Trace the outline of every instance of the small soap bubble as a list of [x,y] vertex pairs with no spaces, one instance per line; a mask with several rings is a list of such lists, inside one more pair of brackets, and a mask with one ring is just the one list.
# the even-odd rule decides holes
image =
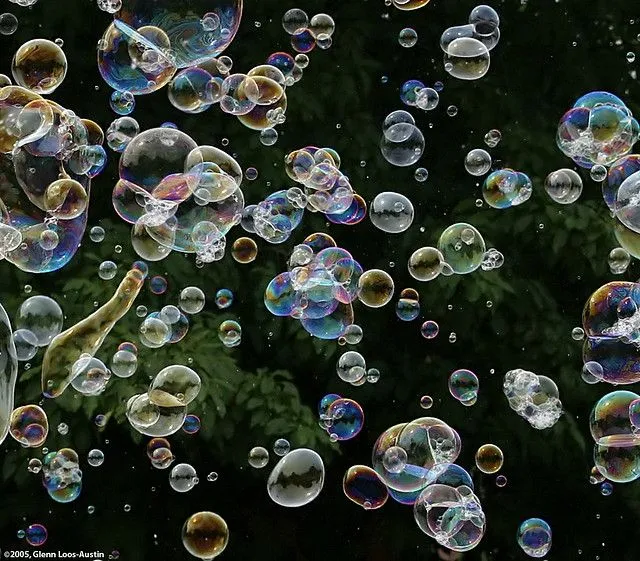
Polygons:
[[417,42],[418,38],[418,34],[414,29],[410,28],[405,28],[400,31],[398,37],[398,41],[401,46],[407,48],[413,47]]
[[206,301],[204,292],[200,288],[193,286],[187,287],[181,291],[179,299],[179,306],[185,313],[192,314],[196,314],[203,310]]
[[96,242],[94,243],[99,243],[103,241],[105,237],[105,231],[102,227],[98,226],[93,226],[95,227],[92,227],[89,234],[91,241]]
[[616,275],[623,274],[629,266],[631,259],[629,252],[625,249],[621,247],[612,249],[608,257],[608,264],[611,273]]
[[258,469],[265,467],[268,463],[269,459],[269,453],[267,449],[260,446],[256,446],[249,451],[248,458],[248,462],[251,467]]
[[289,453],[290,449],[290,445],[289,441],[283,438],[280,438],[275,441],[273,448],[274,453],[279,456],[284,456]]
[[434,402],[432,397],[428,395],[425,395],[420,398],[420,407],[423,409],[430,409],[433,405]]
[[112,261],[107,260],[101,263],[99,267],[98,272],[99,277],[103,280],[109,280],[113,279],[116,275],[117,271],[117,265]]
[[429,173],[427,169],[422,167],[416,169],[414,173],[414,177],[417,182],[421,183],[425,182],[428,178]]
[[101,466],[104,461],[104,454],[101,450],[97,449],[91,449],[87,456],[87,462],[90,466],[95,467]]

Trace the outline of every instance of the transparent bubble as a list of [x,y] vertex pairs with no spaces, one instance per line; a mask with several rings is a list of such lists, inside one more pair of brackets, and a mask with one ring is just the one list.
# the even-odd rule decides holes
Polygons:
[[113,111],[119,115],[128,115],[133,112],[135,105],[135,96],[130,92],[126,91],[122,92],[120,91],[114,91],[111,96],[110,101],[110,106]]
[[571,333],[572,339],[577,340],[575,341],[583,340],[585,335],[584,330],[580,327],[577,327],[573,328]]
[[131,117],[125,116],[116,119],[111,123],[106,132],[106,138],[108,146],[116,152],[124,152],[129,144],[140,132],[140,127],[137,121]]
[[445,262],[454,273],[459,274],[466,274],[475,270],[481,266],[486,248],[485,242],[480,232],[471,225],[466,223],[457,223],[444,230],[439,239],[438,244],[438,249],[441,253]]
[[189,464],[185,463],[181,463],[174,466],[170,472],[169,481],[171,488],[176,491],[182,493],[190,491],[198,482],[197,471]]
[[411,276],[417,280],[422,281],[429,281],[434,279],[442,272],[444,265],[444,258],[441,252],[435,248],[431,247],[423,247],[413,252],[408,261],[408,270]]
[[488,175],[483,184],[482,190],[484,199],[492,208],[504,209],[519,205],[529,200],[533,191],[531,179],[525,174],[506,168],[495,171]]
[[413,47],[417,42],[418,38],[418,34],[414,29],[410,28],[405,28],[400,31],[398,37],[398,41],[400,45],[406,48]]
[[367,510],[372,510],[380,508],[387,502],[389,493],[385,485],[378,475],[372,468],[361,465],[355,465],[348,469],[343,479],[343,490],[346,496],[352,501]]
[[439,326],[436,321],[431,320],[427,320],[422,324],[421,329],[421,333],[424,338],[429,340],[434,338],[438,336],[439,330]]
[[394,283],[392,277],[385,271],[378,269],[372,269],[363,273],[358,282],[358,286],[359,290],[358,295],[359,300],[368,307],[377,308],[386,305],[392,298],[394,291]]
[[171,335],[170,327],[160,319],[155,317],[147,317],[142,323],[139,330],[140,340],[145,347],[152,348],[158,348],[163,346],[169,339]]
[[193,286],[183,289],[180,294],[179,303],[180,308],[185,312],[189,314],[197,314],[204,308],[206,299],[204,293],[200,288]]
[[504,456],[502,450],[497,446],[493,444],[483,444],[477,451],[475,457],[476,466],[477,466],[479,470],[486,474],[493,474],[499,471],[502,467],[504,460]]
[[184,547],[190,554],[199,559],[206,560],[210,560],[216,557],[222,553],[226,547],[229,537],[229,532],[228,527],[223,518],[212,512],[204,511],[193,514],[189,517],[184,524],[182,530],[182,542]]
[[26,405],[15,408],[11,414],[9,422],[9,434],[24,447],[40,447],[45,441],[47,437],[49,429],[48,419],[44,410],[36,405]]
[[471,37],[462,37],[452,40],[447,47],[444,57],[444,66],[446,71],[451,75],[456,78],[464,80],[475,80],[481,78],[488,72],[490,64],[490,56],[487,47],[480,41]]
[[260,141],[263,145],[268,146],[272,146],[277,142],[278,138],[278,132],[273,128],[267,128],[262,130],[260,134]]
[[383,463],[384,467],[388,472],[396,474],[401,473],[406,468],[407,462],[407,452],[402,448],[398,446],[392,446],[386,450],[383,457]]
[[406,167],[415,164],[423,154],[425,146],[425,142],[423,134],[414,124],[406,122],[399,122],[390,126],[385,130],[380,142],[380,149],[383,156],[390,164],[401,167]]
[[631,259],[629,252],[623,248],[619,247],[613,249],[609,254],[608,258],[608,262],[609,268],[612,274],[622,274],[628,269]]
[[552,427],[558,420],[562,413],[562,405],[559,399],[559,391],[554,381],[545,376],[540,376],[522,369],[515,369],[506,373],[503,384],[503,391],[509,402],[510,407],[529,422],[533,427],[539,430]]
[[305,505],[314,500],[320,493],[324,483],[325,469],[321,457],[312,450],[301,448],[290,452],[279,461],[273,469],[268,479],[267,490],[270,498],[277,504],[287,507],[297,507]]
[[457,369],[450,376],[448,382],[449,391],[453,397],[464,405],[470,405],[474,404],[478,394],[479,388],[479,381],[476,375],[469,370],[463,369]]
[[42,347],[49,345],[54,337],[61,332],[64,318],[61,307],[52,299],[46,296],[33,296],[23,302],[18,311],[15,324],[17,329],[22,329],[27,330],[34,334],[37,340],[37,346]]
[[283,438],[278,438],[274,443],[273,450],[276,455],[280,456],[284,456],[290,452],[290,445],[289,441]]
[[16,52],[13,58],[11,67],[13,78],[17,84],[35,93],[46,95],[51,93],[57,89],[65,79],[67,71],[67,60],[63,50],[54,42],[44,39],[33,39],[23,44]]
[[96,243],[99,243],[103,241],[105,237],[105,231],[102,227],[98,226],[95,226],[91,228],[90,233],[90,240]]
[[432,397],[428,395],[425,395],[420,398],[420,407],[424,409],[430,409],[433,405],[434,402]]
[[117,265],[112,261],[104,261],[99,265],[98,273],[99,277],[103,280],[110,280],[114,278],[117,272]]
[[111,376],[111,372],[101,360],[84,353],[73,365],[71,369],[72,378],[71,383],[75,390],[84,395],[91,396],[99,395],[104,391]]
[[425,168],[420,167],[415,170],[414,175],[415,180],[421,183],[425,182],[428,178],[428,170]]
[[583,183],[581,178],[574,170],[564,168],[550,173],[545,180],[545,189],[550,198],[555,202],[562,204],[571,204],[579,198],[582,192]]
[[606,179],[608,171],[606,167],[602,165],[598,164],[592,167],[590,171],[590,176],[594,182],[602,182]]
[[178,407],[187,405],[197,397],[201,387],[201,380],[197,373],[191,369],[182,365],[176,364],[164,368],[155,376],[149,387],[148,395],[150,402],[158,406],[165,407]]
[[309,19],[306,13],[301,9],[297,8],[293,8],[284,13],[282,20],[282,25],[284,29],[288,34],[293,35],[300,32],[302,30],[307,29],[309,23]]
[[351,345],[356,345],[360,343],[362,339],[363,335],[363,331],[361,327],[357,324],[348,325],[343,334],[343,338],[345,339],[345,342]]
[[493,148],[497,146],[501,140],[502,136],[501,132],[497,129],[492,129],[486,133],[484,139],[485,143],[491,148]]
[[381,230],[388,233],[401,233],[408,229],[412,224],[414,217],[414,207],[410,200],[398,193],[392,192],[382,192],[377,195],[371,203],[369,212],[372,223]]
[[242,334],[242,329],[240,324],[233,320],[225,320],[220,325],[218,329],[218,335],[221,342],[227,347],[231,348],[240,345]]
[[473,176],[480,176],[486,174],[491,168],[492,160],[489,153],[482,149],[473,149],[467,153],[464,163],[466,171]]
[[550,526],[544,520],[537,518],[531,518],[524,521],[520,526],[517,533],[517,542],[524,552],[531,557],[538,558],[545,557],[551,548],[552,536]]
[[0,34],[5,35],[11,35],[17,30],[18,26],[18,20],[16,16],[10,13],[4,13],[0,15]]
[[36,355],[38,348],[38,340],[34,333],[26,329],[17,329],[12,334],[14,345],[15,343],[16,355],[18,361],[26,361],[31,359]]
[[360,353],[353,351],[347,351],[339,357],[336,369],[339,377],[344,381],[351,383],[356,382],[366,376],[366,362],[364,358]]
[[251,467],[258,469],[265,467],[268,463],[269,459],[269,453],[267,449],[263,447],[258,446],[251,449],[248,455],[248,462]]
[[87,462],[90,466],[95,467],[101,466],[104,461],[104,454],[101,450],[97,449],[91,449],[87,455]]

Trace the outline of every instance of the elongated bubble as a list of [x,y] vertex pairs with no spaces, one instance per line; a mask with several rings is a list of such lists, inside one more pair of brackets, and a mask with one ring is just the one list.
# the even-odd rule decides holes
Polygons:
[[9,431],[10,419],[13,410],[14,402],[14,393],[17,376],[18,364],[15,345],[12,335],[12,330],[9,317],[0,303],[0,444],[4,441]]

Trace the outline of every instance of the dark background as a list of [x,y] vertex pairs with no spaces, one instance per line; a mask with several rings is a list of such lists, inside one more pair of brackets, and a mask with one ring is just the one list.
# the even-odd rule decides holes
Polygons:
[[[465,23],[475,2],[435,0],[421,10],[404,13],[377,0],[279,2],[247,1],[239,33],[226,53],[234,59],[234,71],[246,71],[279,50],[291,50],[279,20],[292,6],[333,15],[337,25],[332,49],[312,52],[302,80],[289,89],[287,119],[276,146],[262,147],[256,134],[215,108],[200,116],[183,115],[171,107],[164,91],[137,99],[136,118],[144,130],[172,120],[200,144],[220,145],[223,137],[243,167],[257,167],[259,180],[243,183],[247,204],[259,202],[268,192],[292,186],[281,165],[287,152],[310,144],[336,148],[354,187],[369,203],[378,191],[394,190],[409,196],[417,209],[413,227],[402,235],[384,235],[367,220],[355,227],[329,225],[309,213],[286,245],[271,246],[258,239],[259,255],[252,265],[238,265],[228,254],[223,261],[197,269],[192,258],[176,254],[151,266],[151,274],[166,274],[170,289],[161,297],[144,290],[137,301],[152,311],[176,302],[180,289],[195,283],[208,294],[206,310],[192,319],[190,332],[180,344],[153,351],[140,346],[138,373],[128,380],[114,378],[101,397],[65,396],[45,403],[51,427],[47,448],[74,447],[83,459],[84,487],[80,498],[68,505],[54,504],[26,464],[39,451],[23,449],[8,437],[1,450],[0,547],[28,548],[15,532],[36,521],[50,530],[45,550],[119,550],[121,560],[190,559],[179,538],[184,519],[200,509],[222,514],[231,529],[225,559],[369,559],[438,559],[436,544],[416,527],[411,509],[390,501],[381,511],[366,512],[342,496],[341,478],[350,465],[369,462],[373,442],[386,427],[421,416],[420,395],[430,394],[436,402],[428,414],[442,418],[460,432],[464,447],[458,462],[471,471],[488,520],[486,534],[479,546],[461,558],[504,561],[526,558],[514,539],[518,524],[532,515],[547,519],[554,532],[549,560],[637,561],[637,529],[640,522],[639,483],[616,485],[610,498],[588,483],[592,449],[587,420],[593,403],[613,388],[581,381],[580,343],[571,340],[571,329],[580,324],[581,307],[592,292],[611,279],[606,256],[617,244],[599,187],[582,171],[585,192],[576,204],[563,208],[548,199],[541,184],[548,172],[571,164],[554,145],[556,122],[581,94],[602,88],[622,97],[637,116],[639,86],[625,53],[639,50],[640,14],[633,2],[594,0],[493,2],[501,17],[502,40],[491,53],[491,71],[478,82],[457,81],[444,73],[439,38],[444,28]],[[272,318],[261,303],[266,282],[283,269],[290,247],[318,229],[329,232],[367,268],[380,267],[392,272],[398,291],[410,285],[421,292],[422,319],[406,324],[396,318],[392,304],[376,311],[356,305],[356,321],[365,331],[358,349],[383,374],[379,382],[354,389],[340,381],[335,372],[339,345],[311,339],[293,319]],[[117,173],[117,156],[110,152],[109,168],[93,182],[89,226],[102,224],[108,235],[101,245],[87,240],[63,271],[31,277],[0,261],[0,300],[13,319],[28,283],[36,294],[50,294],[64,307],[66,328],[93,311],[92,302],[105,302],[134,258],[127,226],[116,217],[109,199]],[[0,71],[10,75],[10,58],[22,42],[35,37],[62,38],[70,66],[66,80],[52,98],[106,128],[115,117],[108,107],[110,91],[96,71],[95,45],[111,19],[89,0],[41,0],[29,10],[4,1],[1,7],[17,15],[21,23],[14,36],[0,38]],[[145,442],[124,419],[124,402],[164,366],[189,360],[203,379],[203,389],[189,410],[202,418],[202,429],[195,437],[179,433],[170,438],[177,461],[193,463],[202,481],[192,492],[180,496],[169,488],[168,473],[152,469],[145,453]],[[264,486],[274,460],[263,470],[250,469],[245,458],[252,445],[270,447],[278,436],[319,451],[328,471],[322,495],[303,509],[284,509],[271,502]],[[407,258],[418,246],[435,245],[442,229],[461,219],[472,223],[506,258],[502,269],[417,283],[406,272]],[[397,91],[406,79],[445,83],[438,108],[431,112],[412,111],[428,143],[420,164],[430,171],[426,184],[413,180],[414,168],[392,168],[377,150],[383,117],[401,106]],[[469,148],[484,147],[483,136],[491,127],[500,129],[504,140],[491,152],[495,163],[527,172],[534,182],[534,197],[521,207],[505,210],[474,207],[481,189],[461,163]],[[520,366],[556,380],[566,412],[553,429],[538,432],[509,408],[501,390],[503,373]],[[316,425],[316,402],[329,390],[359,400],[366,413],[365,428],[355,440],[334,445]],[[447,376],[459,367],[474,369],[481,381],[477,405],[465,408],[447,394]],[[500,445],[505,454],[506,488],[473,468],[475,450],[486,441]],[[137,340],[138,319],[132,310],[114,329],[97,356],[106,362],[122,340]],[[41,352],[19,379],[15,404],[38,403]],[[216,336],[220,321],[233,317],[243,325],[243,344],[232,350],[223,349]],[[237,300],[230,309],[219,312],[213,295],[222,286],[233,290]],[[118,262],[120,274],[112,281],[100,281],[96,269],[105,258]],[[411,50],[400,47],[396,35],[405,26],[415,27],[420,40]],[[442,330],[437,340],[425,341],[418,331],[423,319],[436,319]],[[107,459],[99,469],[86,465],[86,452],[101,447]],[[111,415],[106,429],[99,432],[92,420],[97,413]],[[54,430],[62,420],[71,427],[66,437]],[[245,233],[238,227],[228,236],[228,244]],[[622,279],[638,277],[634,262]],[[447,117],[447,106],[457,105],[457,117]],[[216,482],[205,481],[211,470],[220,473]]]

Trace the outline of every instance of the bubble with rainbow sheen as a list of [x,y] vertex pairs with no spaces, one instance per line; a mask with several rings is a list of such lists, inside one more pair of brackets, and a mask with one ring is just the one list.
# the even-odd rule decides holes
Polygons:
[[201,421],[198,415],[190,414],[186,416],[182,426],[183,431],[188,434],[192,435],[198,433],[201,427]]
[[225,320],[220,325],[218,329],[218,335],[221,342],[227,347],[231,348],[239,345],[241,341],[242,329],[239,323],[233,320]]
[[346,497],[366,510],[373,510],[381,508],[385,504],[388,499],[389,493],[386,486],[376,471],[367,466],[361,465],[355,465],[346,470],[343,480],[343,491]]
[[301,222],[303,215],[303,209],[293,206],[288,199],[286,190],[281,190],[271,194],[263,201],[258,204],[255,209],[253,215],[254,226],[257,234],[270,243],[277,244],[284,242],[289,238],[292,232]]
[[363,427],[364,423],[364,413],[360,405],[355,400],[344,398],[339,398],[332,402],[327,409],[325,423],[327,425],[327,431],[333,440],[343,441],[352,439],[359,434]]
[[283,52],[277,52],[270,55],[267,59],[266,64],[273,66],[282,72],[285,78],[291,77],[295,66],[295,62],[294,57],[287,53]]
[[64,448],[57,451],[50,452],[44,457],[42,470],[43,478],[43,484],[51,498],[57,502],[62,503],[66,503],[71,502],[79,496],[82,488],[82,472],[79,467],[79,459],[77,453],[73,450],[69,448]]
[[417,106],[418,92],[425,89],[425,84],[418,80],[413,79],[407,81],[401,86],[400,93],[400,98],[402,102],[406,105],[411,106]]
[[[421,490],[428,484],[432,477],[430,470],[438,464],[455,462],[461,450],[461,441],[457,432],[443,421],[434,417],[423,417],[407,423],[402,423],[392,426],[381,434],[374,445],[372,456],[372,466],[389,488],[403,492],[412,492]],[[407,451],[407,463],[400,473],[392,473],[386,469],[384,463],[384,458],[388,449],[397,445]]]
[[451,394],[454,398],[463,404],[471,404],[471,402],[475,403],[479,389],[479,380],[475,373],[466,369],[457,369],[449,376],[448,383],[448,387]]
[[517,532],[517,543],[528,556],[536,558],[541,558],[546,556],[551,549],[552,541],[552,533],[551,528],[547,522],[539,518],[529,518],[520,525]]
[[392,499],[400,504],[407,506],[413,506],[420,495],[423,489],[423,488],[418,489],[413,491],[401,491],[388,487],[388,491],[389,495]]
[[189,325],[189,320],[184,313],[180,313],[180,314],[177,320],[170,324],[170,336],[167,342],[170,344],[174,344],[179,342],[185,337],[188,332],[190,324]]
[[167,92],[170,103],[176,108],[186,113],[193,114],[197,114],[205,111],[211,107],[217,99],[217,90],[221,89],[221,84],[215,81],[212,75],[204,69],[197,67],[191,67],[180,71],[172,78],[167,88]]
[[353,308],[351,304],[338,303],[334,311],[330,314],[324,317],[315,319],[304,318],[300,319],[302,327],[310,334],[320,339],[331,340],[337,339],[344,334],[344,332],[348,326],[354,323],[354,317]]
[[473,225],[466,223],[457,223],[450,226],[443,231],[438,241],[438,248],[445,262],[454,273],[459,274],[467,274],[473,272],[481,266],[486,249],[485,241],[479,231]]
[[602,188],[603,198],[610,210],[615,212],[616,208],[616,202],[619,186],[629,177],[640,170],[640,155],[636,154],[630,154],[624,156],[613,162],[609,168],[606,181],[602,182]]
[[399,319],[407,322],[412,321],[418,317],[420,313],[420,304],[418,300],[414,298],[402,297],[398,301],[396,305],[396,314]]
[[508,168],[504,168],[495,171],[488,175],[483,184],[482,191],[484,200],[492,207],[498,209],[504,209],[519,205],[525,202],[530,198],[533,191],[531,180],[526,174]]
[[28,526],[25,532],[25,539],[29,545],[35,547],[39,547],[43,546],[46,542],[48,537],[48,533],[47,529],[44,525],[37,523]]
[[265,291],[264,300],[265,306],[273,315],[280,316],[290,316],[295,306],[295,290],[291,281],[291,277],[289,272],[283,272],[270,281]]
[[229,307],[233,304],[234,298],[233,292],[231,290],[222,288],[224,289],[220,289],[216,292],[214,301],[218,309],[225,309]]
[[640,396],[631,391],[619,390],[603,396],[596,404],[591,413],[589,422],[591,435],[595,442],[594,453],[594,463],[600,473],[608,480],[619,483],[630,482],[640,477],[640,438],[635,427],[632,423],[630,412],[631,406]]
[[337,394],[331,393],[326,395],[319,401],[318,406],[318,413],[322,423],[323,422],[329,419],[328,414],[328,410],[331,404],[335,401],[342,398]]
[[152,293],[156,295],[160,295],[165,293],[168,287],[168,283],[165,277],[159,275],[151,277],[149,282],[149,286]]
[[438,323],[432,320],[426,320],[421,327],[421,334],[424,338],[429,340],[436,338],[439,332],[439,327]]
[[302,243],[310,247],[314,252],[318,253],[321,251],[330,247],[337,247],[336,241],[328,234],[321,232],[317,232],[312,234],[311,234],[304,239]]
[[367,206],[365,201],[358,193],[354,194],[349,208],[338,214],[327,213],[326,216],[329,221],[335,224],[351,225],[355,225],[361,222],[367,216]]
[[49,429],[48,420],[46,413],[42,408],[36,405],[26,405],[16,408],[11,414],[9,425],[9,432],[15,440],[25,447],[39,447],[43,445],[47,437]]

